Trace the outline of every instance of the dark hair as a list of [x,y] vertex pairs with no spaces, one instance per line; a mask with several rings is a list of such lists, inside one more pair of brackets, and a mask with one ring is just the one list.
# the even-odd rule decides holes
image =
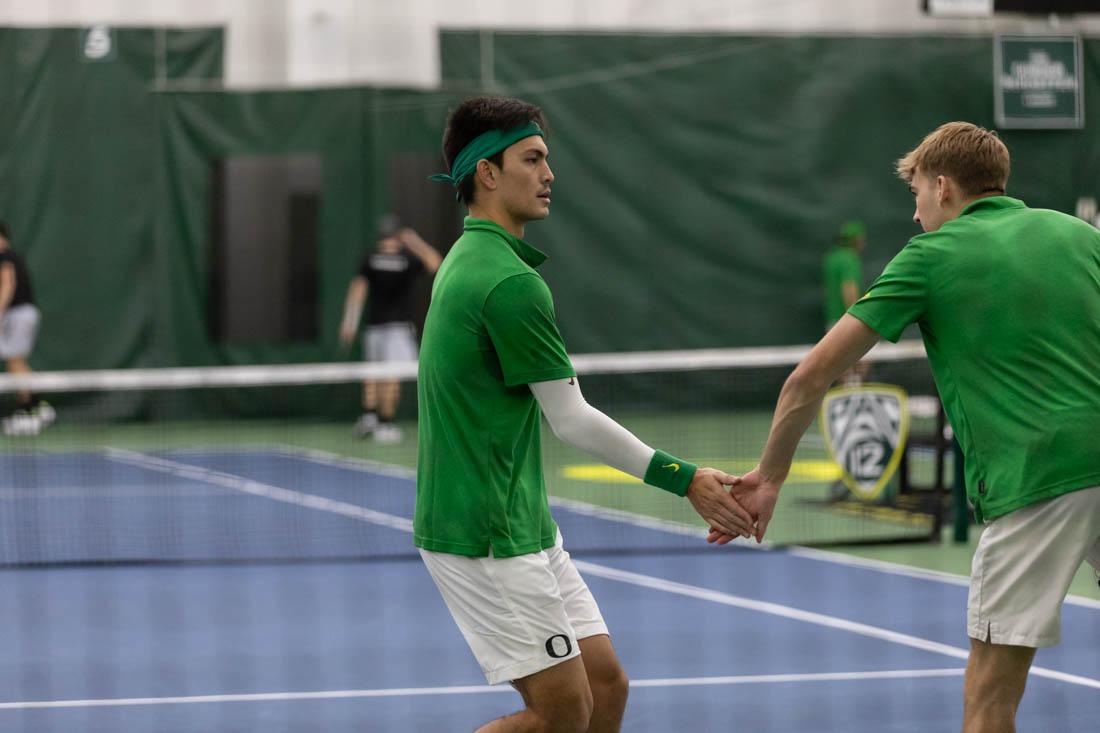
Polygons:
[[397,235],[401,228],[401,221],[398,215],[394,213],[386,213],[380,218],[377,229],[377,240],[381,240],[393,237]]
[[[449,172],[452,168],[454,160],[469,143],[482,134],[495,129],[508,130],[530,122],[536,122],[548,136],[548,126],[542,111],[539,107],[514,98],[492,97],[478,97],[466,100],[450,113],[443,137],[443,155]],[[464,204],[468,205],[474,200],[474,176],[469,176],[458,187],[459,195]],[[503,151],[487,159],[499,166],[503,165]]]
[[0,220],[0,237],[6,240],[10,243],[11,239],[10,232],[10,228],[8,224],[5,220]]

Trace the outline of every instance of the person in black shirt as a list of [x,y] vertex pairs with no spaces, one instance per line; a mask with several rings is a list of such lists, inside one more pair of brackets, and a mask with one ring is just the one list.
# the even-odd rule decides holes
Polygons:
[[[340,329],[340,340],[345,346],[351,344],[356,335],[363,306],[366,301],[368,314],[363,343],[364,355],[367,361],[413,361],[417,359],[417,342],[412,320],[412,286],[421,272],[435,273],[442,260],[441,255],[410,228],[401,226],[398,218],[391,214],[382,217],[376,250],[364,257],[357,275],[352,279],[347,292],[343,319]],[[400,397],[400,383],[396,380],[366,380],[363,389],[363,414],[356,423],[355,432],[362,437],[373,434],[378,442],[400,442],[402,432],[393,423]]]
[[[40,322],[40,313],[35,304],[31,281],[24,259],[11,248],[11,234],[7,223],[0,220],[0,357],[6,361],[8,371],[13,374],[28,374],[32,371],[27,361],[32,353]],[[17,392],[19,404],[14,414],[3,420],[3,431],[8,434],[36,434],[40,428],[53,422],[55,415],[53,408],[27,390]]]

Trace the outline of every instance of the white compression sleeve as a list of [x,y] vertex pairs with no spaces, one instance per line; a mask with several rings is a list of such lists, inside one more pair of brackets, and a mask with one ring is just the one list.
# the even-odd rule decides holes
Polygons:
[[639,479],[643,479],[655,450],[644,443],[626,429],[597,409],[588,404],[581,393],[578,379],[572,378],[534,383],[529,385],[553,431],[558,438],[586,452],[607,464]]

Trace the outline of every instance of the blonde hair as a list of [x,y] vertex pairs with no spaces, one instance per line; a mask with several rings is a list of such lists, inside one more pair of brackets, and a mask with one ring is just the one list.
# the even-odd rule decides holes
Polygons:
[[933,177],[943,175],[954,180],[965,195],[972,196],[1005,190],[1010,171],[1010,156],[1007,148],[996,132],[965,122],[950,122],[942,125],[925,137],[919,145],[897,161],[896,170],[899,177],[909,184],[918,170]]

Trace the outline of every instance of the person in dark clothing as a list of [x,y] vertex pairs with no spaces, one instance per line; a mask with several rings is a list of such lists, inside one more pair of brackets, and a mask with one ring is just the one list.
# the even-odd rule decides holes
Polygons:
[[[364,357],[368,361],[388,362],[397,361],[415,361],[417,357],[417,341],[413,324],[411,296],[416,278],[423,272],[434,275],[442,259],[439,253],[410,228],[401,226],[396,216],[390,214],[383,217],[379,230],[376,250],[364,257],[358,272],[349,285],[339,339],[346,346],[351,344],[356,336],[364,303],[367,307],[367,324],[363,338]],[[363,414],[356,423],[355,432],[362,437],[373,435],[378,442],[395,443],[401,440],[401,431],[393,422],[400,399],[400,383],[396,380],[365,380],[363,391]]]
[[[28,374],[32,371],[28,362],[34,346],[40,323],[40,312],[36,305],[30,276],[24,260],[11,246],[11,232],[6,222],[0,221],[0,357],[6,361],[7,371],[13,374]],[[27,390],[17,392],[18,406],[14,413],[3,421],[4,432],[8,434],[35,434],[44,426],[53,422],[55,415],[53,408]]]

